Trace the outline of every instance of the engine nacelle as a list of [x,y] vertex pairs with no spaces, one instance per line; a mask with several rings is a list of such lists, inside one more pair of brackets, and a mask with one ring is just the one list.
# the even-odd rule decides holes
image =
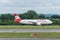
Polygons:
[[37,22],[37,25],[41,25],[41,23],[39,22]]

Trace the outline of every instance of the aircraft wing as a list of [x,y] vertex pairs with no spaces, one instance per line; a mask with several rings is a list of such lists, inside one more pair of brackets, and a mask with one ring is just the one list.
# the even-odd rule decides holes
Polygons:
[[31,22],[32,24],[36,24],[36,22],[28,21]]

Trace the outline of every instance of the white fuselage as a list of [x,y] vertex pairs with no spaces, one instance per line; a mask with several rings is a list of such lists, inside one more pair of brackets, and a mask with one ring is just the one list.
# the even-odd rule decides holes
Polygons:
[[34,19],[36,20],[30,19],[26,19],[22,20],[18,15],[19,14],[14,14],[15,18],[15,20],[14,21],[19,23],[28,24],[40,25],[43,24],[53,24],[51,23],[53,22],[48,19]]
[[26,20],[21,20],[20,24],[21,23],[26,24],[34,24],[38,25],[45,24],[53,24],[51,23],[53,22],[48,19],[40,19],[34,20],[30,20],[24,19]]

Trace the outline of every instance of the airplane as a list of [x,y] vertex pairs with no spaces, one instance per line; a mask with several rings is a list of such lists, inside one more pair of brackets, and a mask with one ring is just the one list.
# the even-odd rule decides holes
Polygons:
[[31,19],[24,19],[22,20],[17,13],[14,13],[15,19],[14,21],[18,23],[27,24],[37,25],[48,24],[52,24],[53,22],[51,20],[47,19],[33,19],[35,20]]

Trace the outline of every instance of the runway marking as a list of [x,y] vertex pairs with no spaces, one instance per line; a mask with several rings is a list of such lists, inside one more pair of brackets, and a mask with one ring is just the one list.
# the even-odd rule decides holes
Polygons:
[[0,29],[0,32],[60,32],[60,29]]
[[0,40],[60,40],[60,39],[54,39],[42,38],[0,38]]

